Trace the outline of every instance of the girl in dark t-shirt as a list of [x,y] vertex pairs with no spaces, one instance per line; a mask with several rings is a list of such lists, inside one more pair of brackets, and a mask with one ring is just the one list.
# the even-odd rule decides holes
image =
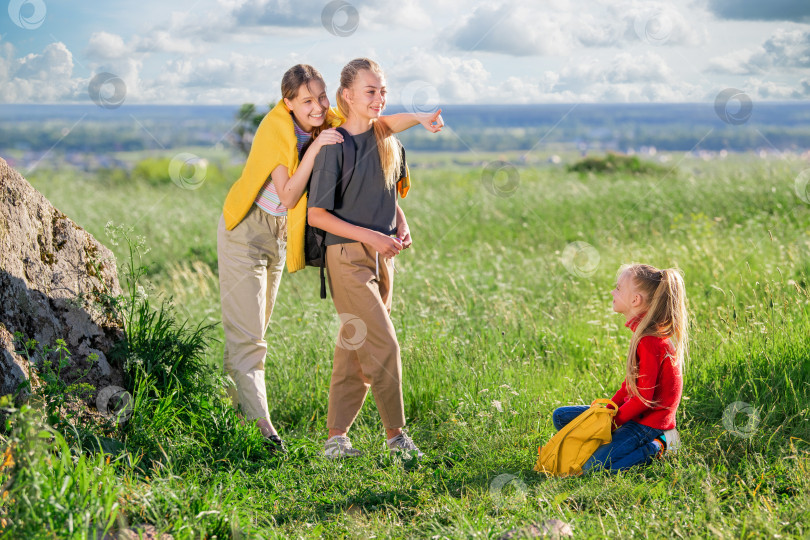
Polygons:
[[392,455],[401,452],[417,457],[423,456],[412,440],[402,429],[405,425],[400,349],[390,316],[394,267],[393,258],[411,245],[411,237],[404,213],[397,203],[397,184],[405,175],[404,153],[397,139],[378,121],[386,102],[386,90],[383,72],[375,62],[362,58],[351,61],[343,68],[337,95],[338,109],[346,119],[343,127],[354,137],[344,143],[357,145],[355,169],[344,196],[335,204],[336,186],[340,173],[341,148],[336,145],[329,152],[325,146],[316,158],[311,179],[308,218],[309,224],[327,231],[326,265],[331,293],[341,324],[335,351],[329,397],[327,424],[329,436],[324,447],[327,458],[352,457],[362,453],[353,448],[347,434],[359,412],[370,387],[376,402],[387,437],[387,447]]

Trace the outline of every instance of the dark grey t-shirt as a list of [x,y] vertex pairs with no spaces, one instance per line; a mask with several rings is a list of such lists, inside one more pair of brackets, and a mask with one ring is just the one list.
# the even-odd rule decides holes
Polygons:
[[[356,147],[356,156],[355,169],[342,200],[337,192],[337,183],[343,167],[343,149],[341,144],[331,144],[323,147],[316,156],[309,190],[308,207],[316,207],[328,210],[341,219],[349,223],[389,235],[396,233],[396,214],[397,194],[396,187],[386,189],[373,129],[352,137]],[[327,246],[341,243],[356,242],[354,240],[334,235],[327,231],[325,241]],[[404,176],[405,166],[404,158],[400,176]],[[344,144],[352,142],[347,140]]]

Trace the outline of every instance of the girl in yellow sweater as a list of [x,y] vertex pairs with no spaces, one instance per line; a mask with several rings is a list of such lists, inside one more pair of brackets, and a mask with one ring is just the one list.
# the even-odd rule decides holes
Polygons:
[[[284,450],[284,445],[270,419],[266,397],[264,362],[267,354],[265,335],[275,301],[285,261],[291,272],[303,267],[303,229],[306,218],[306,200],[302,200],[316,155],[323,146],[342,142],[342,136],[334,129],[344,121],[329,105],[324,79],[312,66],[300,64],[289,69],[283,76],[281,86],[282,99],[264,118],[257,130],[241,177],[233,184],[226,198],[217,237],[220,291],[225,342],[223,363],[225,372],[234,384],[229,386],[229,393],[234,407],[240,407],[246,419],[255,422],[274,450]],[[394,133],[421,123],[432,132],[439,131],[443,124],[438,110],[435,114],[399,114],[383,119]],[[311,138],[315,139],[299,162],[298,151]],[[287,258],[288,224],[288,207],[290,211],[290,256]]]

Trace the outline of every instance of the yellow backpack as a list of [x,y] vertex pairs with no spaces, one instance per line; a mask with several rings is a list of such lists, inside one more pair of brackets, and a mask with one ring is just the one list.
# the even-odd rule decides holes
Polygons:
[[[557,432],[546,444],[538,449],[539,456],[534,471],[543,472],[549,475],[561,476],[578,475],[582,473],[582,466],[601,445],[611,442],[612,438],[612,420],[619,408],[609,399],[598,399],[593,401],[590,407]],[[612,409],[606,407],[612,405]]]

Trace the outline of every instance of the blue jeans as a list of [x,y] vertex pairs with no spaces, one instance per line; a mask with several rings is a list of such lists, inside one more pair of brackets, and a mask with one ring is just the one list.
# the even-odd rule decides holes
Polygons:
[[[658,451],[658,447],[651,442],[657,437],[661,437],[663,431],[642,425],[630,420],[612,432],[612,441],[598,448],[583,466],[583,473],[587,474],[591,470],[605,469],[611,471],[621,471],[626,470],[633,466],[649,463]],[[553,424],[558,431],[590,407],[584,405],[562,407],[555,409],[553,413]]]

